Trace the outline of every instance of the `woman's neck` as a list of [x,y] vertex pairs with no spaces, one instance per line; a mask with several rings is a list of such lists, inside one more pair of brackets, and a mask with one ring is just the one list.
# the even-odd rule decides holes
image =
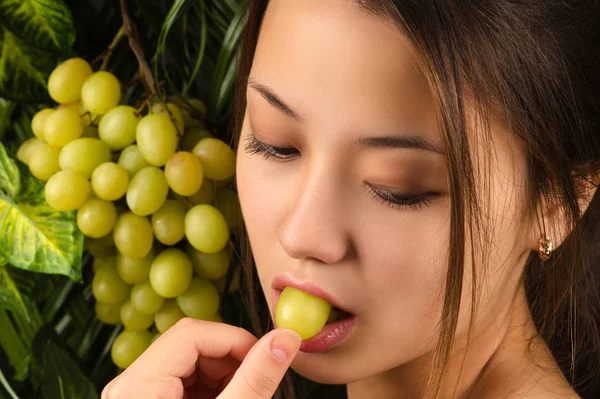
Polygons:
[[[466,343],[465,339],[457,341],[449,364],[447,376],[443,385],[441,398],[489,398],[508,393],[507,389],[520,389],[528,384],[535,372],[536,367],[531,359],[535,359],[538,363],[547,365],[548,370],[561,375],[556,377],[561,380],[558,385],[570,389],[556,365],[549,350],[541,339],[531,341],[536,335],[536,331],[522,284],[514,295],[513,299],[502,314],[497,314],[492,323],[475,333],[470,342],[466,359],[463,364]],[[348,385],[348,399],[385,398],[421,399],[426,387],[432,355],[430,354],[392,370]]]

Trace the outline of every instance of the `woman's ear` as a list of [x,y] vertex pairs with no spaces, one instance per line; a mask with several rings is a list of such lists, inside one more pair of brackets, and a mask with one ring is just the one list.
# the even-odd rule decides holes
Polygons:
[[[566,224],[568,219],[565,213],[565,209],[564,204],[560,204],[555,201],[550,201],[546,198],[542,198],[541,203],[529,223],[528,240],[528,248],[537,251],[539,248],[540,240],[545,232],[552,242],[554,249],[559,247],[570,233],[571,229]],[[582,215],[586,212],[595,194],[600,182],[600,174],[589,178],[577,178],[576,183],[576,189],[579,207]]]

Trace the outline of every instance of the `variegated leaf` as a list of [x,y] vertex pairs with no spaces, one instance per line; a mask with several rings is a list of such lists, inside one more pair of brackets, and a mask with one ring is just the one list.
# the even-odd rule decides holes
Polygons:
[[20,187],[20,173],[16,163],[13,159],[9,157],[5,148],[0,142],[0,190],[13,199],[19,191]]
[[62,53],[67,53],[74,42],[75,34],[71,12],[63,0],[0,0],[0,18],[11,31],[32,45],[44,49],[58,51]]
[[2,235],[0,235],[0,251],[6,256],[9,263],[19,268],[35,272],[65,275],[76,281],[81,281],[83,236],[77,227],[74,212],[60,212],[53,209],[46,202],[39,202],[33,204],[15,201],[5,196],[0,196],[0,225],[2,229]]
[[0,29],[0,96],[20,102],[40,102],[49,101],[46,85],[49,74],[59,62],[59,55],[55,52],[41,50],[27,43],[6,29]]

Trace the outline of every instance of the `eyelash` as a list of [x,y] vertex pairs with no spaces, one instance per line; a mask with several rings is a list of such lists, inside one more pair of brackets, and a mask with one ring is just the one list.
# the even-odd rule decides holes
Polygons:
[[[372,198],[394,209],[401,209],[406,208],[417,211],[422,209],[424,205],[428,206],[432,204],[433,198],[437,196],[437,193],[426,193],[412,196],[392,191],[377,188],[367,183],[365,183]],[[280,162],[289,161],[299,154],[299,151],[293,148],[277,147],[268,145],[260,141],[251,133],[246,139],[245,152],[251,155],[260,154],[266,159],[270,159],[274,158]]]

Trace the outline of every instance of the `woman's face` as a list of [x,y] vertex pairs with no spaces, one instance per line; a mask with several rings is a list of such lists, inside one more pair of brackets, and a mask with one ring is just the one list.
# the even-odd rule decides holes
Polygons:
[[[272,0],[265,15],[247,90],[247,106],[238,155],[237,182],[243,214],[260,279],[269,307],[274,311],[273,285],[285,280],[318,285],[358,320],[344,341],[321,353],[299,353],[292,367],[307,378],[326,383],[348,383],[421,359],[433,350],[441,313],[449,243],[450,209],[448,178],[444,155],[435,150],[442,147],[432,90],[418,67],[416,51],[405,35],[390,21],[366,12],[351,1]],[[503,128],[492,124],[493,145],[490,181],[491,185],[492,249],[489,267],[486,272],[476,263],[481,281],[481,306],[476,322],[476,334],[484,342],[490,338],[496,318],[505,313],[515,293],[521,266],[527,254],[526,238],[517,215],[521,215],[523,157]],[[468,262],[457,338],[464,337],[468,327],[470,277]],[[268,146],[287,148],[271,157],[245,149],[252,136]],[[408,198],[413,204],[394,204]],[[470,262],[470,244],[465,247]]]

